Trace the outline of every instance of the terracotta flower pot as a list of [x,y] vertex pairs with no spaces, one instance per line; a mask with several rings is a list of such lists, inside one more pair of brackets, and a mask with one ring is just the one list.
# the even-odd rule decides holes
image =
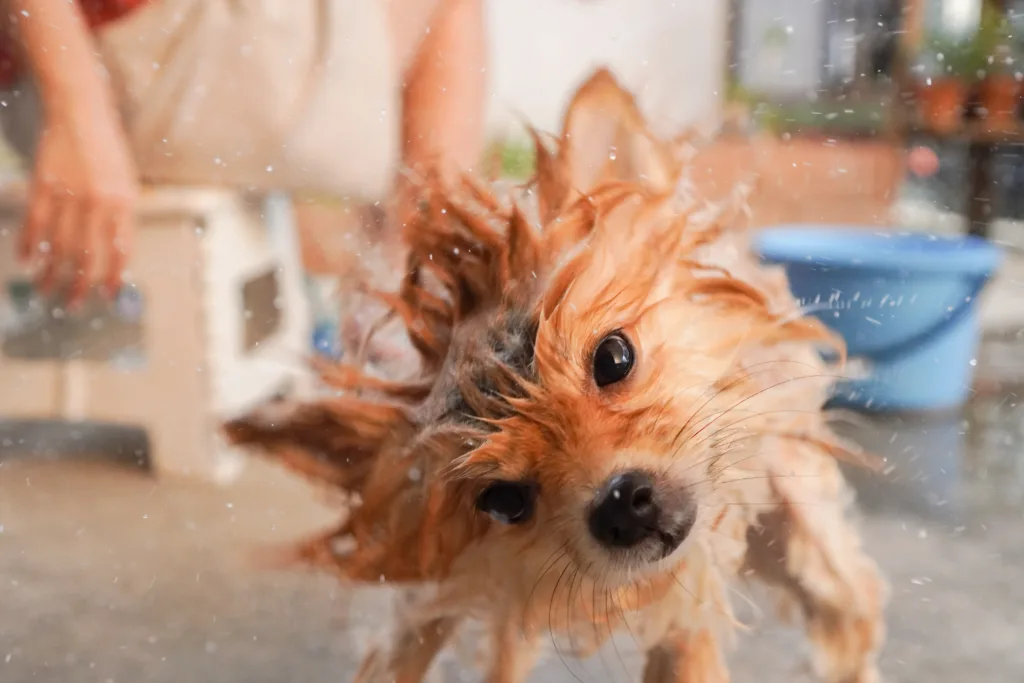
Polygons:
[[963,80],[956,78],[935,78],[928,84],[920,84],[917,94],[922,122],[929,130],[941,134],[950,134],[958,131],[962,126],[966,103],[969,95],[969,87]]
[[991,74],[982,81],[979,88],[979,98],[985,120],[990,128],[1003,130],[1010,129],[1016,126],[1018,113],[1024,88],[1013,74]]

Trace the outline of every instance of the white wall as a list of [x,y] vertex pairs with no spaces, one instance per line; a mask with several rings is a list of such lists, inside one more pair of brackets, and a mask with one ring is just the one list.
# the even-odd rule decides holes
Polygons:
[[724,80],[727,0],[487,0],[491,41],[490,70],[492,93],[489,128],[494,135],[517,128],[517,112],[541,130],[556,131],[572,89],[598,65],[607,64],[624,83],[638,94],[642,108],[656,128],[665,133],[676,133],[689,124],[717,121],[720,93]]

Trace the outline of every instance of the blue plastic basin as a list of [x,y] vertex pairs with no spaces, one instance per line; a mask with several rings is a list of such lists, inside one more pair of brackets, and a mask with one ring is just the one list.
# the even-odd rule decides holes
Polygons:
[[811,226],[784,226],[761,231],[753,246],[764,262],[785,266],[793,293],[809,313],[818,317],[845,339],[850,355],[866,361],[867,375],[837,385],[834,402],[856,408],[879,411],[894,410],[939,410],[960,407],[969,395],[979,337],[978,296],[1001,262],[1001,251],[983,239],[968,237],[945,238],[921,233],[881,233],[865,227],[815,225]]

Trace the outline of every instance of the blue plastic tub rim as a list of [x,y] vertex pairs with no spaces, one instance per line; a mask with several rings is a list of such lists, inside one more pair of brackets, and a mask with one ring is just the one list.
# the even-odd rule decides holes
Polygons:
[[987,240],[972,236],[948,237],[909,231],[884,232],[844,225],[809,224],[805,227],[781,226],[762,230],[754,238],[753,247],[763,260],[779,264],[810,264],[849,269],[943,274],[948,276],[965,275],[987,278],[993,274],[1001,261],[1001,251]]

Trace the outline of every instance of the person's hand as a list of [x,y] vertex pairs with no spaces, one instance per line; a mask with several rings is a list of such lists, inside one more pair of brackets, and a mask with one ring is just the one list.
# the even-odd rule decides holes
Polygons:
[[139,182],[126,137],[113,107],[71,107],[62,112],[47,115],[39,142],[28,201],[28,208],[21,241],[21,257],[37,268],[38,282],[44,292],[53,291],[57,285],[67,286],[67,304],[72,307],[81,303],[92,284],[102,281],[107,296],[113,296],[119,289],[124,265],[131,248],[135,205],[138,197]]

